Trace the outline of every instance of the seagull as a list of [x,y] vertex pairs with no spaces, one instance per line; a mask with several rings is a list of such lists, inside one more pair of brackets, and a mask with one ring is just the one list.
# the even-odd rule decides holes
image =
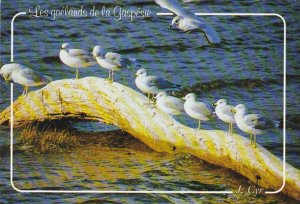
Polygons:
[[227,100],[225,99],[219,99],[216,103],[212,104],[217,107],[215,107],[215,112],[218,118],[224,122],[229,124],[229,128],[228,131],[231,135],[233,132],[233,124],[236,123],[234,117],[234,107],[227,104]]
[[158,95],[154,98],[158,99],[156,101],[158,108],[162,110],[164,112],[170,115],[179,115],[183,113],[184,113],[184,102],[180,99],[176,97],[167,95],[167,93],[165,92],[161,92],[157,94]]
[[181,86],[177,84],[175,84],[163,78],[156,76],[148,76],[147,73],[146,69],[142,68],[136,72],[136,77],[135,81],[136,85],[142,92],[147,94],[149,103],[150,105],[150,94],[155,95],[153,94],[158,94],[158,93],[168,89],[178,88]]
[[63,43],[61,47],[60,53],[59,56],[62,62],[68,66],[74,68],[76,68],[76,79],[78,79],[78,68],[90,67],[91,66],[97,63],[96,62],[90,53],[84,50],[80,49],[71,49],[69,43]]
[[208,24],[201,18],[190,12],[182,8],[180,4],[175,0],[155,0],[156,3],[163,8],[167,9],[176,14],[177,16],[174,17],[170,26],[171,29],[175,29],[180,30],[186,32],[198,31],[203,32],[209,44],[217,44],[221,42],[220,38],[217,32]]
[[234,109],[235,114],[234,116],[236,123],[240,130],[251,135],[250,136],[251,146],[254,142],[254,147],[256,147],[256,135],[259,135],[263,133],[266,129],[274,127],[274,125],[272,121],[266,118],[265,118],[258,114],[247,114],[247,109],[245,105],[243,104],[238,104]]
[[135,59],[127,58],[117,53],[109,52],[108,52],[102,47],[98,45],[96,45],[93,50],[93,55],[96,59],[99,65],[104,68],[109,70],[109,76],[108,80],[111,80],[113,83],[113,77],[114,71],[118,71],[123,69],[127,69],[131,66],[130,65],[134,64],[138,66]]
[[52,79],[46,75],[42,75],[35,71],[31,69],[20,64],[14,63],[3,65],[0,71],[1,76],[5,79],[5,81],[12,81],[21,85],[24,87],[23,95],[28,93],[28,87],[33,86],[38,86],[42,85],[47,84],[52,81]]
[[188,93],[183,99],[185,100],[184,107],[185,112],[191,117],[198,120],[199,121],[198,125],[198,129],[200,129],[201,123],[201,121],[206,121],[214,118],[214,114],[213,110],[209,105],[205,103],[200,101],[196,101],[197,99],[196,95],[193,93]]

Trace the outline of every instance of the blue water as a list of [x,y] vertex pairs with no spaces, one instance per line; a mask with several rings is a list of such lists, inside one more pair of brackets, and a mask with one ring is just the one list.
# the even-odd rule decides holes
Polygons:
[[[203,16],[218,32],[222,40],[220,45],[209,47],[200,33],[181,33],[168,29],[172,16],[157,16],[155,12],[168,12],[151,1],[131,1],[111,3],[111,1],[75,1],[64,3],[57,1],[16,1],[3,1],[1,5],[1,65],[10,62],[10,22],[15,13],[35,8],[37,4],[48,10],[57,9],[67,5],[72,8],[79,8],[82,4],[87,11],[94,6],[100,10],[104,4],[111,11],[116,5],[126,9],[148,8],[152,14],[150,18],[123,19],[119,22],[111,18],[97,17],[57,17],[56,21],[49,17],[31,18],[27,16],[17,17],[15,24],[14,60],[18,62],[50,76],[54,79],[74,78],[76,71],[62,64],[58,57],[60,47],[63,42],[70,42],[72,46],[92,51],[93,45],[100,44],[109,49],[137,59],[152,75],[159,75],[182,85],[183,89],[175,94],[182,95],[189,91],[195,92],[203,100],[211,103],[221,98],[227,98],[231,104],[245,103],[251,112],[260,113],[275,120],[281,120],[283,107],[283,21],[277,16]],[[156,153],[150,150],[143,151],[133,145],[135,141],[124,147],[100,149],[94,146],[78,148],[71,153],[45,154],[30,154],[16,153],[15,158],[15,176],[18,187],[24,189],[68,189],[85,190],[90,189],[103,190],[155,190],[159,189],[176,190],[181,189],[186,190],[237,189],[240,184],[247,185],[249,181],[228,170],[213,166],[208,169],[197,159]],[[0,173],[1,189],[0,202],[40,202],[44,200],[51,202],[94,202],[109,202],[130,203],[134,202],[175,203],[214,203],[218,202],[293,203],[281,195],[255,197],[251,195],[240,196],[224,195],[161,195],[157,194],[139,195],[75,195],[22,194],[15,192],[9,185],[9,156],[4,149],[0,156],[1,169]],[[197,1],[183,4],[192,12],[214,12],[277,13],[283,16],[287,22],[287,115],[299,115],[299,93],[300,86],[299,75],[299,40],[300,34],[297,22],[300,5],[298,1],[275,2],[271,1],[225,1],[219,2]],[[300,169],[300,145],[299,128],[287,128],[287,162]],[[282,158],[282,129],[274,129],[257,138],[259,143],[278,156]],[[10,87],[0,80],[0,111],[9,105]],[[107,71],[96,66],[80,70],[80,77],[91,76],[107,77]],[[137,90],[130,72],[116,72],[115,80]],[[76,123],[74,127],[84,132],[90,132],[108,129],[105,126],[93,123]],[[203,122],[203,129],[226,129],[227,125],[219,121]],[[9,143],[9,129],[1,128],[0,133],[0,149]],[[193,127],[197,127],[197,122],[187,117],[182,119],[184,124]],[[22,93],[22,87],[17,86],[14,94],[15,98]],[[208,86],[220,82],[216,87]],[[106,176],[100,177],[104,171]],[[247,136],[239,131],[241,135]]]

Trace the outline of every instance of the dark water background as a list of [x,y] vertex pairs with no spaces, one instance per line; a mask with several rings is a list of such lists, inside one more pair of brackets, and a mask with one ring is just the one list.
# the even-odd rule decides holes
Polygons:
[[[251,112],[260,113],[275,120],[282,120],[283,100],[283,23],[279,17],[229,16],[204,16],[203,18],[217,30],[222,40],[222,44],[211,48],[205,42],[203,36],[198,33],[180,33],[167,29],[172,16],[156,16],[156,12],[168,12],[151,1],[132,1],[117,1],[113,4],[109,1],[91,1],[87,2],[75,1],[64,3],[60,1],[6,1],[1,2],[1,65],[10,62],[10,21],[17,12],[25,11],[38,5],[49,10],[58,9],[67,4],[72,8],[79,8],[82,4],[86,10],[90,10],[94,4],[100,11],[103,5],[112,11],[115,6],[120,6],[124,9],[149,9],[152,14],[151,18],[137,18],[132,21],[125,18],[117,22],[113,18],[93,17],[72,18],[68,17],[59,17],[52,22],[51,17],[33,19],[24,16],[17,18],[15,25],[15,61],[51,76],[54,80],[74,77],[76,71],[62,64],[58,57],[60,47],[63,42],[69,42],[75,47],[90,50],[97,44],[101,44],[108,49],[138,59],[150,74],[163,76],[183,86],[179,95],[190,89],[200,96],[204,101],[213,102],[220,98],[227,98],[231,104],[245,103]],[[94,190],[237,190],[240,185],[247,187],[253,184],[230,170],[210,165],[195,158],[184,155],[171,155],[153,152],[134,139],[128,139],[127,145],[121,146],[101,147],[93,145],[78,148],[69,153],[43,154],[34,153],[28,154],[16,153],[14,160],[15,168],[15,185],[21,189]],[[9,185],[9,154],[1,150],[0,161],[0,202],[17,202],[22,200],[26,202],[90,202],[130,203],[134,202],[187,203],[294,203],[283,195],[264,196],[244,195],[210,195],[152,194],[103,194],[74,195],[24,194],[16,193]],[[287,22],[287,116],[299,115],[299,90],[300,86],[299,75],[299,17],[300,1],[196,1],[183,4],[194,12],[238,12],[277,13],[282,15]],[[291,129],[287,129],[287,162],[300,169],[300,140],[298,123]],[[278,156],[282,158],[282,129],[274,129],[258,138],[258,142]],[[89,132],[107,130],[105,126],[95,123],[76,123],[75,127],[89,137]],[[10,90],[8,85],[0,81],[0,111],[9,105]],[[80,70],[80,77],[89,76],[107,77],[107,71],[96,66]],[[117,72],[116,81],[136,89],[131,73]],[[203,129],[226,129],[227,125],[219,121],[203,122]],[[9,144],[9,129],[1,128],[0,133],[0,148]],[[187,126],[196,127],[197,122],[189,118],[180,118]],[[14,94],[15,98],[22,93],[22,88],[17,86]]]

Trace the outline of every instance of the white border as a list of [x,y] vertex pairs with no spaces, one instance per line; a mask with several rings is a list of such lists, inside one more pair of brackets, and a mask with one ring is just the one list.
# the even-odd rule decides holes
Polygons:
[[[14,190],[21,193],[83,193],[87,194],[100,193],[113,193],[142,194],[146,193],[157,194],[233,194],[233,191],[116,191],[118,190],[112,191],[86,190],[23,190],[19,189],[14,185],[13,178],[13,116],[13,83],[11,83],[11,111],[10,118],[11,116],[10,125],[10,136],[11,140],[10,149],[10,183]],[[265,194],[276,194],[282,191],[285,185],[286,175],[286,163],[285,165],[286,159],[286,22],[284,18],[280,15],[275,13],[195,13],[195,15],[201,16],[205,15],[212,16],[258,16],[276,16],[280,18],[283,22],[284,26],[284,60],[283,64],[284,68],[284,77],[283,81],[284,85],[283,90],[283,183],[280,189],[273,191],[266,191]],[[13,62],[13,53],[14,55],[13,46],[13,38],[14,28],[13,26],[15,18],[20,15],[26,15],[26,12],[20,12],[15,15],[12,19],[11,24],[11,62]],[[172,16],[174,13],[157,13],[157,16]]]

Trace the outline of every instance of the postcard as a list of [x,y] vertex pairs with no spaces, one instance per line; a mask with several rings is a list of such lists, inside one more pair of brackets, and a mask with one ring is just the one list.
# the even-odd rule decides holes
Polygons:
[[299,93],[298,45],[299,34],[296,24],[300,6],[299,1],[255,1],[138,0],[117,1],[95,0],[81,1],[5,1],[1,2],[0,125],[0,156],[1,170],[0,203],[237,203],[298,203],[300,199],[300,186]]

